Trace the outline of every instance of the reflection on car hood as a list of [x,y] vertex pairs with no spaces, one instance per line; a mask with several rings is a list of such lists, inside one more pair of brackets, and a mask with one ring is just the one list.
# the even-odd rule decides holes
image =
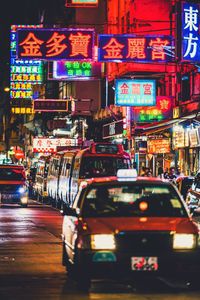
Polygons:
[[130,217],[122,218],[86,218],[82,221],[87,224],[88,231],[94,234],[122,232],[123,231],[175,231],[181,233],[198,233],[198,227],[188,218],[175,218],[169,217],[171,218],[163,217],[140,217],[142,218],[134,217],[135,218]]

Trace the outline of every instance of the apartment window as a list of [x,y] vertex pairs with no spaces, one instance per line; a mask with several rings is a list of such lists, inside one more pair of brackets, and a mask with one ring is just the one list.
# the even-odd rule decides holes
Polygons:
[[182,100],[181,98],[182,101],[186,101],[190,99],[190,78],[189,74],[184,74],[181,79],[181,91],[182,97],[181,96]]

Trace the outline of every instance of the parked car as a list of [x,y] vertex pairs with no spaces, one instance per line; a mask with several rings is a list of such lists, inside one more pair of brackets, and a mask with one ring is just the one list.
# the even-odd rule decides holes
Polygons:
[[199,232],[197,225],[192,220],[185,202],[175,186],[169,182],[157,178],[137,177],[133,174],[135,170],[118,170],[118,177],[97,178],[87,179],[80,185],[79,191],[71,207],[65,207],[62,229],[63,253],[63,263],[69,275],[75,279],[80,289],[89,289],[92,279],[117,279],[121,278],[128,279],[149,276],[155,276],[173,279],[176,278],[190,280],[198,277],[200,259]]
[[26,179],[25,170],[24,166],[20,165],[9,164],[9,165],[5,164],[7,165],[0,165],[0,203],[3,204],[19,204],[23,207],[27,207],[28,203],[28,187]]
[[188,191],[191,187],[194,181],[194,176],[179,176],[176,180],[176,184],[178,189],[183,197],[184,200],[186,200],[186,198]]

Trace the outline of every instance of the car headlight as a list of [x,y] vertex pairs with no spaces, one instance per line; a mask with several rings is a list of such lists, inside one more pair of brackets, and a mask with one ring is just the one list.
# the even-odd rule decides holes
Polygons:
[[95,250],[109,249],[111,250],[116,248],[114,235],[110,234],[94,234],[96,235],[91,235],[91,248]]
[[196,236],[193,234],[181,234],[175,233],[173,237],[173,249],[194,249],[196,246]]
[[20,188],[19,186],[18,192],[21,194],[25,193],[27,189],[26,190],[26,186],[21,186]]

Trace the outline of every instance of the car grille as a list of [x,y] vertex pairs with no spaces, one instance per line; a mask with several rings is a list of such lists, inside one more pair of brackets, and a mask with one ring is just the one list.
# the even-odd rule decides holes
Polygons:
[[18,188],[19,190],[20,185],[10,184],[10,185],[8,184],[6,185],[0,185],[0,192],[3,193],[13,193],[17,192]]
[[118,251],[123,252],[128,250],[136,254],[146,254],[150,255],[151,253],[155,255],[155,254],[159,254],[168,251],[168,252],[172,251],[172,235],[167,231],[168,232],[154,231],[148,231],[128,232],[124,231],[116,235],[116,242]]

